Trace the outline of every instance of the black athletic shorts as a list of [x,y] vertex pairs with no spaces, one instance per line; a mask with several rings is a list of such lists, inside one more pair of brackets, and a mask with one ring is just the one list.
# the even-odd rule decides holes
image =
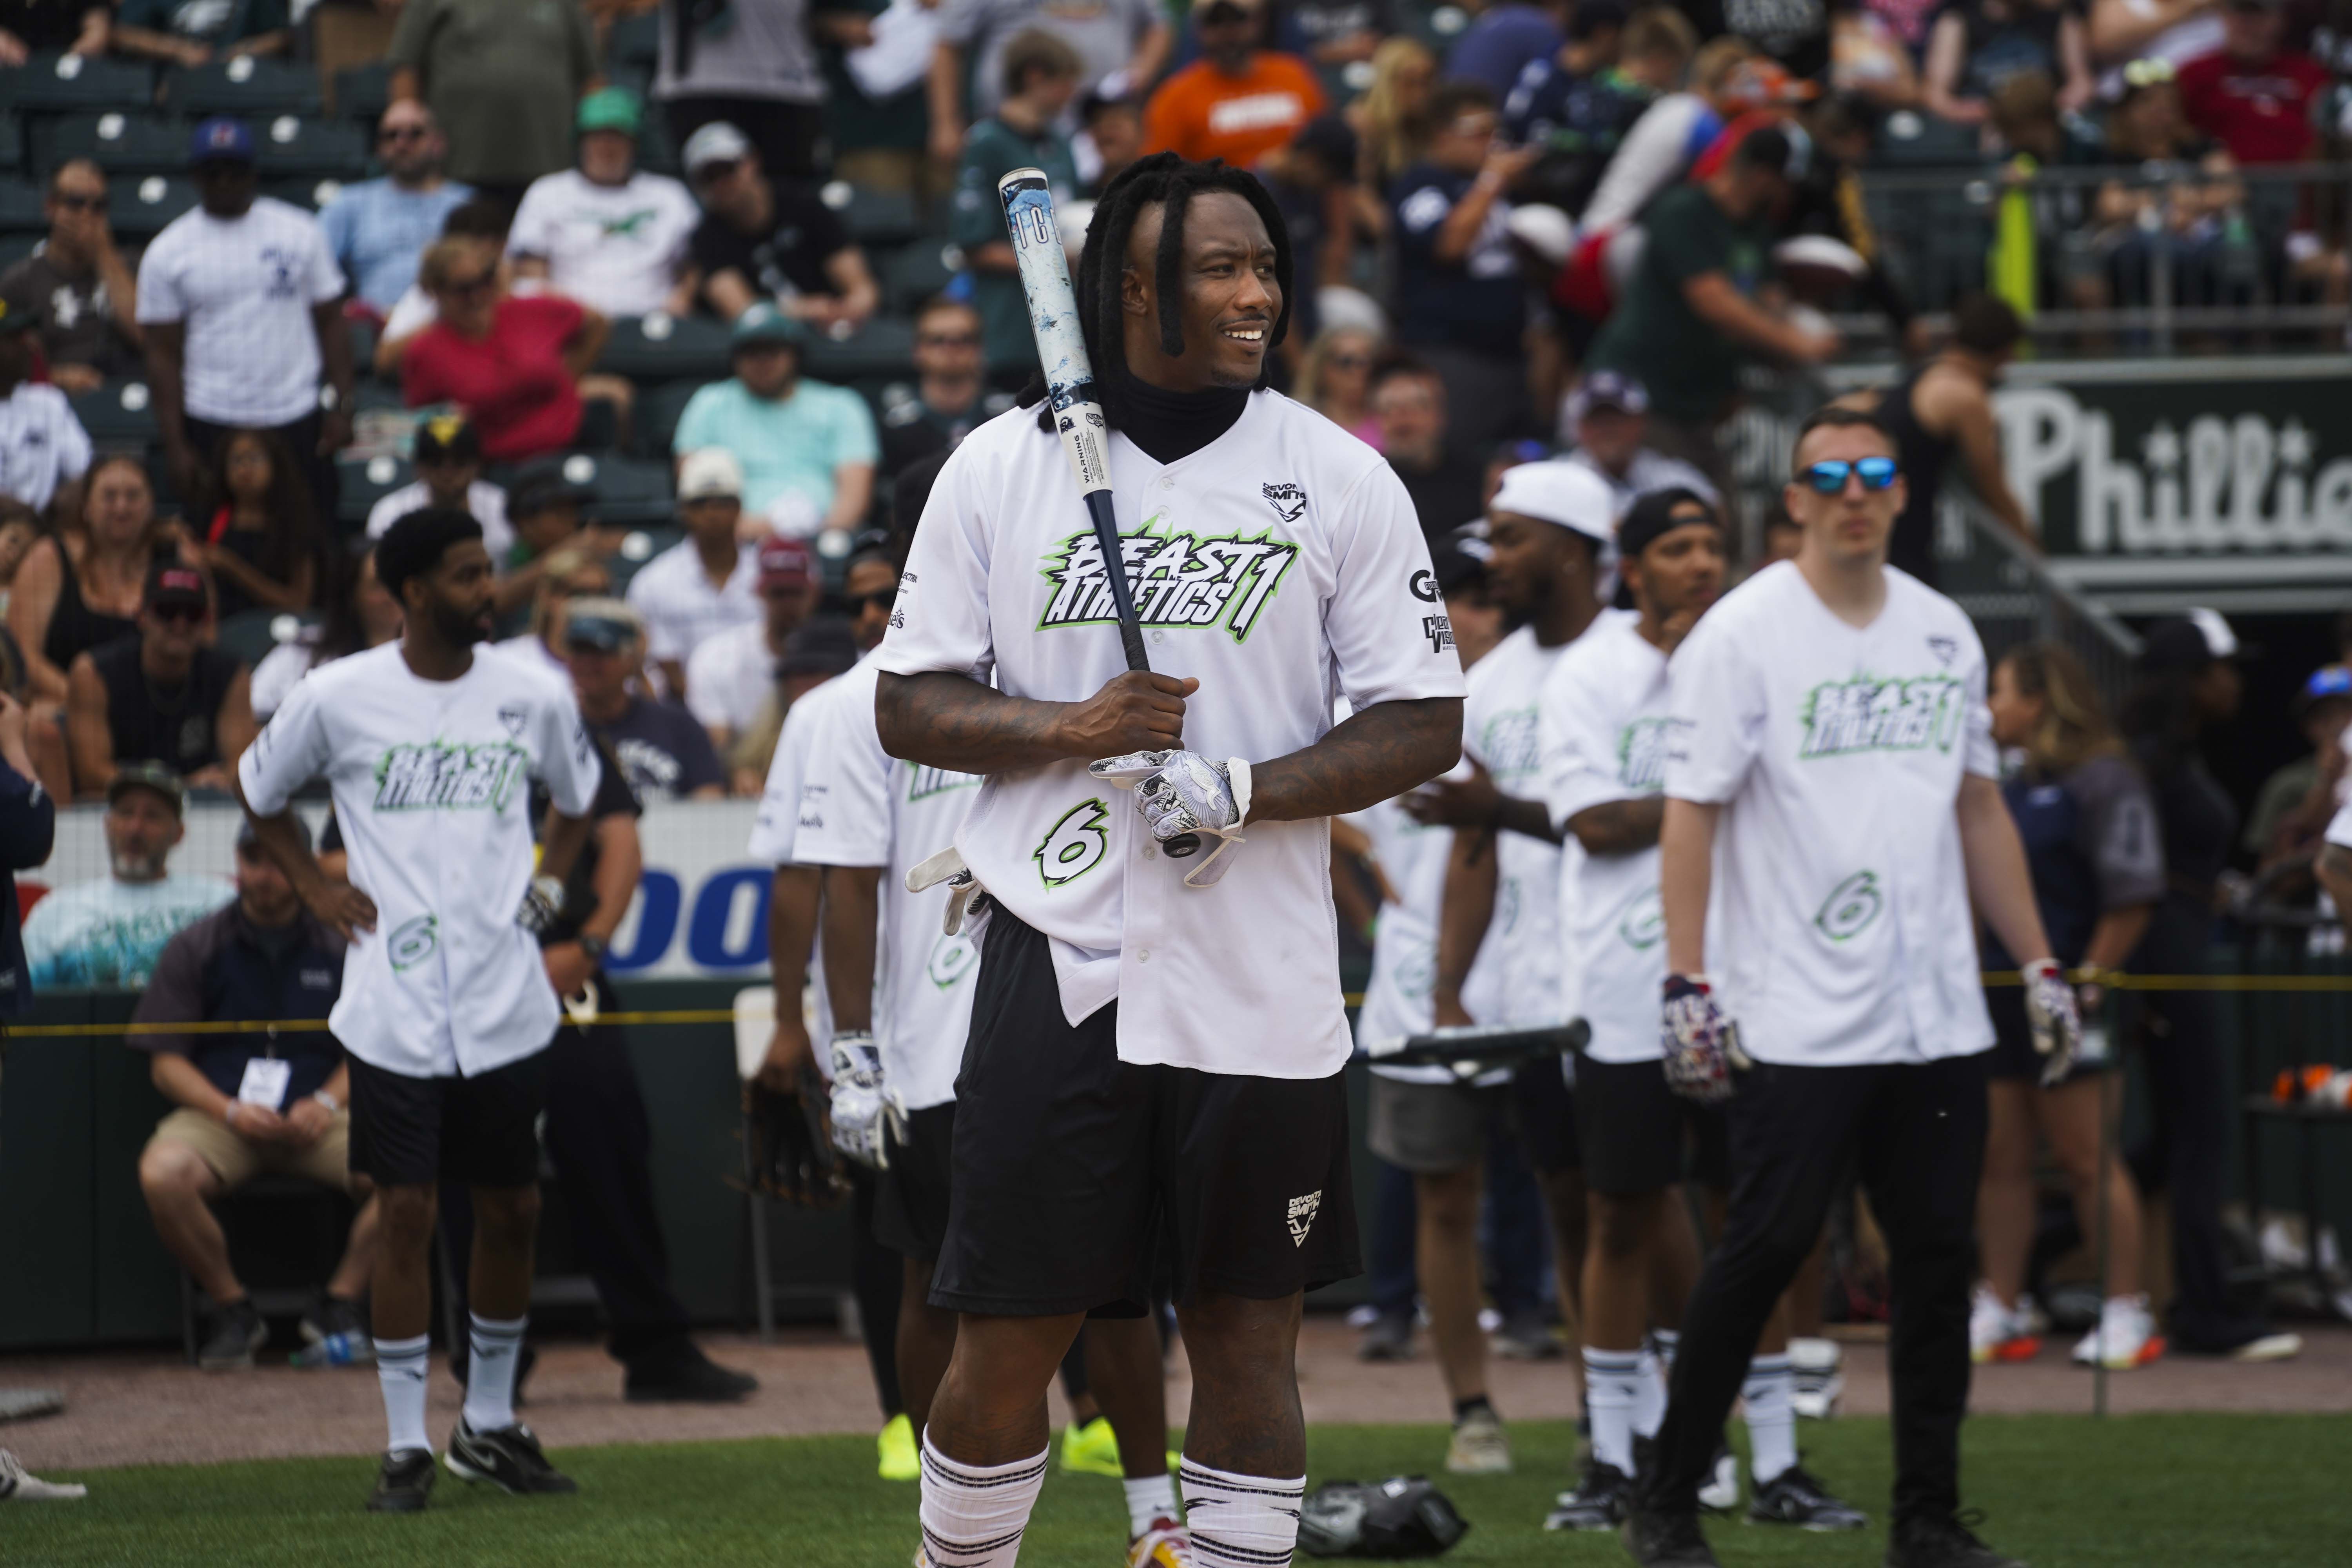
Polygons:
[[938,1307],[996,1315],[1142,1315],[1163,1256],[1173,1264],[1174,1300],[1188,1303],[1203,1291],[1274,1300],[1360,1273],[1343,1075],[1297,1081],[1121,1063],[1116,1056],[1116,1003],[1072,1027],[1066,1020],[1046,939],[997,905],[985,929],[969,1042],[959,1077],[949,1218],[929,1299]]
[[1671,1090],[1659,1062],[1610,1063],[1578,1056],[1576,1110],[1581,1138],[1586,1187],[1592,1191],[1619,1196],[1648,1193],[1688,1180],[1724,1189],[1730,1185],[1727,1127],[1721,1109],[1701,1105]]
[[536,1124],[546,1102],[550,1053],[544,1049],[494,1070],[470,1077],[411,1077],[388,1071],[348,1055],[350,1099],[350,1168],[384,1185],[430,1185],[443,1180],[487,1187],[520,1187],[537,1183],[541,1154]]
[[1544,1056],[1524,1064],[1517,1070],[1510,1088],[1517,1128],[1528,1165],[1539,1173],[1577,1169],[1581,1163],[1576,1104],[1578,1097],[1567,1082],[1561,1059]]
[[911,1112],[907,1119],[907,1137],[903,1143],[887,1123],[887,1165],[877,1175],[873,1230],[875,1241],[889,1250],[927,1264],[937,1262],[949,1219],[951,1159],[956,1121],[956,1103],[951,1100]]
[[[2044,1059],[2034,1050],[2021,986],[1988,987],[1985,992],[1988,1010],[1996,1033],[1995,1044],[1988,1057],[1988,1077],[1993,1079],[2024,1080],[2039,1086]],[[2077,1062],[2063,1082],[2069,1083],[2097,1075],[2114,1064],[2111,1058],[2098,1062]]]

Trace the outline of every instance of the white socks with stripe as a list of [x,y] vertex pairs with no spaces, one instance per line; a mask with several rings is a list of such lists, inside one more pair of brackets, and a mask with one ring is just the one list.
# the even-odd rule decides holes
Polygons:
[[1797,1462],[1793,1403],[1794,1373],[1788,1353],[1753,1356],[1741,1392],[1745,1423],[1750,1435],[1752,1477],[1759,1487],[1768,1485]]
[[1634,1472],[1633,1441],[1635,1435],[1636,1405],[1645,1381],[1644,1371],[1650,1360],[1647,1351],[1607,1351],[1587,1346],[1581,1350],[1586,1388],[1585,1405],[1591,1426],[1591,1453],[1595,1462],[1608,1465],[1631,1477]]
[[1642,1352],[1639,1382],[1633,1408],[1633,1427],[1634,1436],[1644,1438],[1654,1437],[1662,1426],[1668,1401],[1668,1377],[1671,1363],[1654,1351],[1646,1349]]
[[1164,1473],[1157,1476],[1123,1479],[1122,1483],[1130,1522],[1129,1534],[1130,1542],[1139,1538],[1158,1521],[1179,1521],[1172,1478]]
[[477,1433],[500,1430],[516,1425],[513,1399],[521,1343],[528,1319],[490,1320],[470,1313],[469,1361],[462,1418],[467,1427]]
[[428,1336],[422,1334],[404,1340],[378,1339],[374,1342],[380,1384],[386,1411],[388,1436],[387,1451],[432,1448],[425,1424]]
[[1181,1479],[1192,1554],[1199,1568],[1289,1568],[1296,1550],[1306,1477],[1287,1479],[1254,1477],[1215,1470],[1186,1457],[1181,1466]]
[[1027,1459],[994,1466],[970,1465],[946,1458],[932,1445],[926,1431],[922,1441],[919,1514],[927,1561],[936,1568],[1014,1568],[1024,1531],[1043,1486],[1051,1447]]

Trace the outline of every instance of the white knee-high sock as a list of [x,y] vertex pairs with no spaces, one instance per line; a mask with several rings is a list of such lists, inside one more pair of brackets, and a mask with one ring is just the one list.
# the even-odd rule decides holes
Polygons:
[[425,1422],[426,1385],[428,1367],[428,1336],[421,1334],[408,1339],[375,1341],[379,1377],[387,1416],[388,1451],[420,1449],[431,1450]]
[[1759,1486],[1767,1485],[1797,1463],[1792,1366],[1787,1353],[1752,1357],[1742,1389],[1744,1417],[1750,1437],[1753,1479]]
[[1629,1476],[1634,1472],[1633,1442],[1635,1433],[1635,1411],[1643,1379],[1646,1352],[1640,1351],[1606,1351],[1586,1346],[1582,1352],[1592,1457],[1596,1462],[1606,1464]]
[[1173,1478],[1163,1474],[1139,1479],[1123,1479],[1123,1488],[1130,1521],[1129,1541],[1139,1538],[1157,1521],[1177,1521],[1180,1518],[1176,1503]]
[[468,1428],[478,1433],[502,1429],[516,1425],[513,1399],[521,1343],[528,1319],[491,1320],[469,1313],[469,1363],[462,1418]]
[[1642,1353],[1639,1382],[1633,1414],[1633,1428],[1634,1436],[1644,1438],[1654,1437],[1662,1426],[1668,1400],[1667,1383],[1669,1365],[1656,1352],[1646,1350]]
[[1296,1548],[1306,1479],[1254,1477],[1213,1469],[1186,1457],[1181,1463],[1180,1476],[1193,1556],[1200,1568],[1289,1568]]
[[935,1568],[1014,1568],[1022,1537],[1044,1482],[1051,1447],[1029,1458],[995,1466],[969,1465],[945,1457],[932,1444],[926,1430],[922,1442],[919,1514],[926,1554]]

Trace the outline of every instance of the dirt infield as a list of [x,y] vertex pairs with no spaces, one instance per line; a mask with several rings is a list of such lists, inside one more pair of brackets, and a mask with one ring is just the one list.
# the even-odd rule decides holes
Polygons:
[[[384,1433],[376,1381],[370,1369],[305,1372],[286,1366],[281,1348],[250,1373],[203,1373],[166,1352],[0,1357],[0,1384],[60,1388],[68,1402],[64,1415],[0,1427],[0,1447],[11,1447],[34,1470],[381,1451]],[[715,1408],[626,1405],[618,1366],[590,1343],[548,1344],[528,1385],[525,1416],[552,1448],[604,1443],[873,1431],[880,1423],[863,1350],[832,1333],[804,1330],[767,1346],[737,1335],[712,1334],[704,1341],[716,1359],[757,1373],[763,1386],[746,1405]],[[2179,1356],[2109,1381],[2112,1411],[2352,1412],[2352,1328],[2306,1330],[2307,1351],[2298,1362],[2248,1367]],[[1353,1359],[1354,1334],[1335,1318],[1311,1318],[1299,1355],[1303,1396],[1310,1421],[1437,1422],[1448,1411],[1426,1342],[1406,1364],[1367,1366]],[[1980,1369],[1974,1384],[1974,1408],[2002,1413],[2088,1412],[2093,1398],[2091,1376],[2065,1363],[2063,1344],[2052,1342],[2035,1363]],[[1506,1418],[1564,1418],[1576,1413],[1575,1375],[1566,1359],[1544,1363],[1495,1362],[1490,1378]],[[1882,1347],[1859,1342],[1847,1346],[1845,1412],[1883,1415],[1888,1404]],[[430,1395],[434,1432],[454,1426],[461,1395],[437,1355]],[[1189,1389],[1180,1350],[1171,1365],[1171,1410],[1181,1422]]]

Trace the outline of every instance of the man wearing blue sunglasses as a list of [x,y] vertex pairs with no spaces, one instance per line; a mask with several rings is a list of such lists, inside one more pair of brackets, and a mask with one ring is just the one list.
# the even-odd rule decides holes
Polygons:
[[1834,405],[1816,412],[1800,431],[1783,500],[1804,531],[1797,557],[1759,572],[1709,611],[1671,660],[1660,885],[1667,945],[1662,1032],[1669,1087],[1725,1110],[1733,1175],[1733,1205],[1685,1317],[1654,1469],[1627,1526],[1632,1554],[1655,1568],[1708,1568],[1717,1562],[1697,1525],[1697,1492],[1772,1307],[1812,1247],[1844,1169],[1856,1169],[1889,1243],[1895,1310],[1889,1349],[1897,1467],[1887,1568],[2019,1568],[1959,1522],[1958,1458],[1969,1374],[1969,1321],[1974,1205],[1987,1125],[1986,1055],[1994,1038],[1979,984],[1973,921],[1979,914],[2023,966],[2024,999],[2037,1048],[2062,1070],[2080,1035],[2073,992],[2052,959],[2017,832],[1999,791],[1983,650],[1967,617],[1951,601],[1886,564],[1889,537],[1907,497],[1892,436],[1872,415]]

